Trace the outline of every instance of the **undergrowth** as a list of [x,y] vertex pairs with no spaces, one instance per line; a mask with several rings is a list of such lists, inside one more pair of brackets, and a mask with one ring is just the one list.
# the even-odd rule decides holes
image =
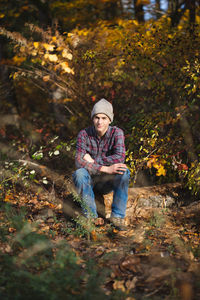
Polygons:
[[51,241],[46,235],[39,233],[36,224],[29,223],[26,219],[26,214],[25,210],[19,210],[9,204],[1,203],[1,222],[0,235],[1,239],[0,256],[1,265],[0,270],[0,298],[6,300],[13,299],[17,300],[28,299],[48,299],[52,300],[57,299],[120,299],[121,293],[116,292],[106,295],[104,290],[101,288],[104,282],[106,273],[108,275],[108,270],[102,270],[97,266],[93,260],[88,260],[85,264],[81,263],[81,259],[70,248],[67,241],[55,242]]

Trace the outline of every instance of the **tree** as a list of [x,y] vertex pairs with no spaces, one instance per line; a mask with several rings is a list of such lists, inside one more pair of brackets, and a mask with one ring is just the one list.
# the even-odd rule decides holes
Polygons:
[[177,26],[179,23],[186,10],[189,10],[189,21],[190,27],[193,31],[193,29],[195,22],[196,8],[199,4],[199,0],[169,0],[168,2],[168,6],[170,14],[171,22],[172,26]]
[[139,23],[143,23],[145,21],[144,14],[144,1],[139,0],[135,0],[133,1],[134,5],[135,18]]

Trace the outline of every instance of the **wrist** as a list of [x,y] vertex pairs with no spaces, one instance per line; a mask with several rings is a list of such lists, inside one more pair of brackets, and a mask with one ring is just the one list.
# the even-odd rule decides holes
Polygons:
[[100,168],[100,172],[107,173],[108,173],[108,167],[107,166],[103,166]]

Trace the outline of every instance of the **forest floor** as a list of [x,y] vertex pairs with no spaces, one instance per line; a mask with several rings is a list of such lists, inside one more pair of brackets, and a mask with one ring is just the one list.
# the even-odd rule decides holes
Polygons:
[[[180,299],[185,300],[200,299],[200,243],[199,216],[200,206],[199,201],[186,207],[169,209],[152,209],[148,216],[136,218],[134,224],[130,224],[127,231],[117,231],[107,221],[104,226],[97,227],[92,224],[89,224],[80,218],[75,221],[66,217],[61,208],[60,204],[53,204],[49,202],[47,196],[40,196],[37,194],[15,191],[10,191],[5,194],[3,201],[18,210],[25,208],[26,212],[25,217],[29,224],[33,224],[37,223],[37,229],[39,234],[46,235],[55,243],[59,241],[65,240],[78,258],[78,263],[83,270],[87,261],[92,259],[100,270],[108,270],[101,288],[107,296],[114,290],[122,291],[122,296],[118,299],[125,299],[129,300],[140,299]],[[8,241],[2,242],[0,247],[2,253],[13,255],[13,251],[10,241],[17,235],[17,229],[8,222],[7,231],[7,235],[10,235]],[[1,213],[1,220],[5,220],[5,211]]]

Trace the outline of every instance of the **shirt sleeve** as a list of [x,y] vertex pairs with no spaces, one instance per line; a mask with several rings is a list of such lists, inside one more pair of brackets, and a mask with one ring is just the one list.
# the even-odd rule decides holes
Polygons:
[[123,130],[117,127],[114,133],[114,143],[112,149],[112,155],[107,156],[102,154],[101,161],[99,161],[100,164],[109,166],[117,163],[124,163],[125,159],[125,140]]
[[90,174],[97,174],[102,166],[98,163],[97,162],[93,163],[87,162],[87,161],[83,159],[84,155],[88,152],[86,151],[87,147],[87,134],[85,130],[81,130],[77,137],[76,151],[75,158],[75,164],[77,169],[80,168],[86,168]]

